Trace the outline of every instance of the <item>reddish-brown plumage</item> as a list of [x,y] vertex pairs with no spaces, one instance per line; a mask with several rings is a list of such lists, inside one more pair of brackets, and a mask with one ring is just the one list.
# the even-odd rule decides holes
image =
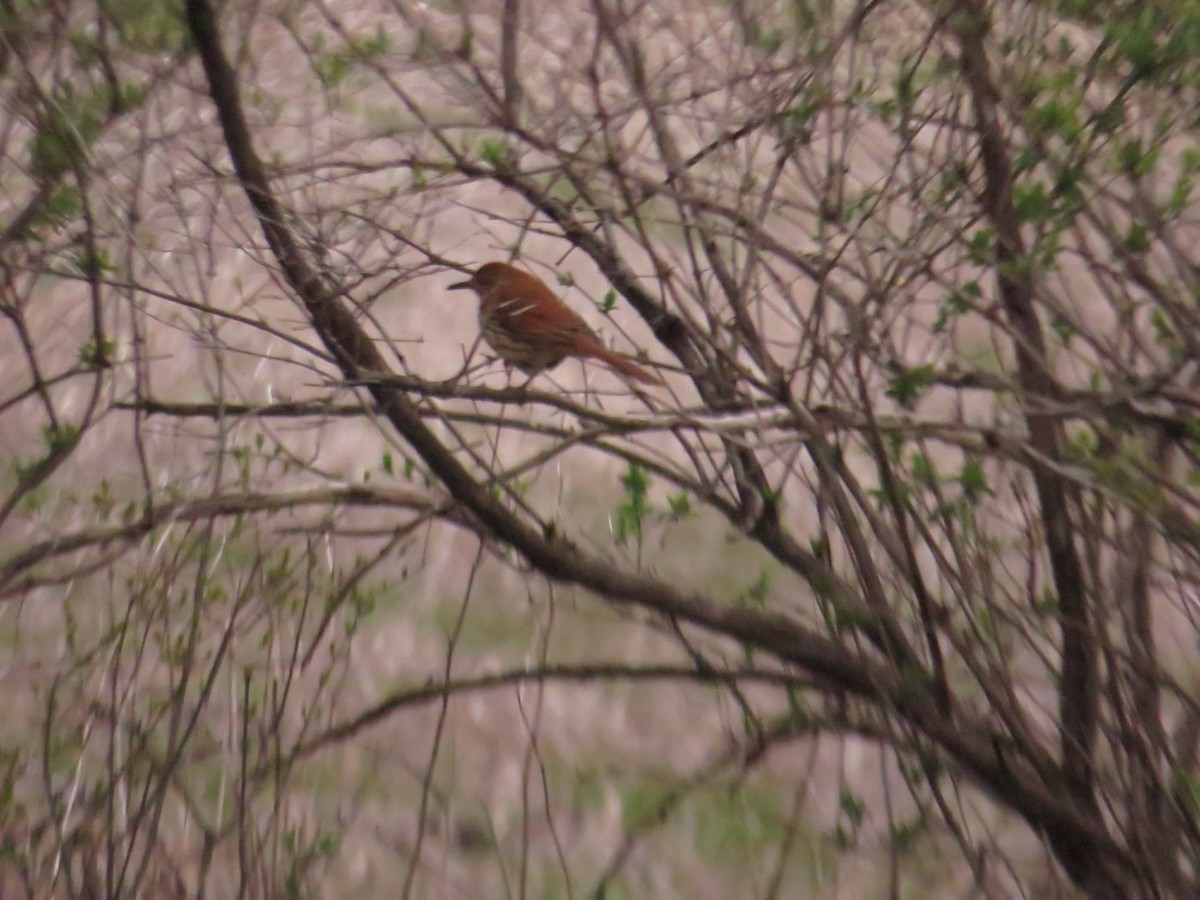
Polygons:
[[491,262],[480,267],[468,281],[450,285],[450,290],[471,289],[480,297],[479,320],[482,337],[501,359],[531,376],[554,367],[567,357],[592,358],[599,360],[623,375],[650,384],[662,384],[661,380],[627,358],[606,348],[598,336],[578,314],[557,297],[547,285],[534,275],[502,262]]

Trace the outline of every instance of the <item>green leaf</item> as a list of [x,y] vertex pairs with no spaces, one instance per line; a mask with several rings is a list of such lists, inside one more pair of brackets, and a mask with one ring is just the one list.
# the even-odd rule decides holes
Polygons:
[[621,826],[627,831],[641,829],[657,821],[663,807],[673,797],[673,792],[668,786],[640,785],[629,788],[621,794]]
[[57,225],[78,215],[82,211],[81,195],[77,186],[63,183],[59,185],[47,198],[39,211],[35,224]]
[[[861,798],[847,787],[842,786],[839,791],[839,821],[835,831],[835,837],[839,845],[843,847],[854,846],[857,842],[859,833],[866,817],[866,804]],[[844,827],[843,822],[849,826],[848,830]]]
[[1082,199],[1080,187],[1084,177],[1083,167],[1077,165],[1060,168],[1055,172],[1053,188],[1053,196],[1065,201],[1072,207],[1078,206]]
[[1161,62],[1156,32],[1154,9],[1143,9],[1142,14],[1134,24],[1113,26],[1109,33],[1115,40],[1117,51],[1131,65],[1131,78],[1135,81],[1148,77],[1157,70]]
[[1177,177],[1167,206],[1167,210],[1170,215],[1177,216],[1190,206],[1192,193],[1194,189],[1194,178],[1188,174],[1182,174]]
[[899,853],[904,853],[913,848],[919,838],[928,832],[928,821],[923,816],[919,816],[908,822],[892,822],[889,827],[891,846]]
[[679,494],[668,496],[669,513],[671,521],[679,521],[690,517],[693,513],[690,504],[689,494],[685,491],[681,491]]
[[1053,589],[1045,586],[1041,599],[1035,603],[1035,612],[1044,615],[1057,615],[1060,606],[1058,595]]
[[626,500],[615,509],[616,523],[616,542],[623,544],[630,538],[640,541],[642,536],[642,525],[649,508],[647,500],[647,492],[650,481],[645,468],[635,463],[630,463],[625,474],[621,476],[620,480],[625,489]]
[[934,485],[940,480],[935,466],[931,459],[924,453],[913,453],[911,460],[911,469],[915,480],[926,485]]
[[1174,795],[1187,809],[1190,815],[1194,817],[1200,810],[1200,778],[1191,769],[1175,767],[1171,771],[1171,777],[1174,788]]
[[501,168],[506,164],[509,156],[509,147],[505,137],[486,138],[481,143],[479,152],[480,158],[494,167]]
[[1157,166],[1161,155],[1158,148],[1144,149],[1140,139],[1135,137],[1119,142],[1116,152],[1117,163],[1119,170],[1127,174],[1142,177],[1151,173]]
[[1049,194],[1044,184],[1040,181],[1029,185],[1015,185],[1013,194],[1014,211],[1021,222],[1039,222],[1048,218],[1052,210]]
[[102,119],[111,104],[106,88],[78,95],[69,82],[58,90],[36,123],[36,131],[27,143],[31,166],[37,178],[53,180],[75,167],[85,162],[90,145],[100,133]]
[[1051,322],[1051,327],[1065,344],[1076,334],[1076,330],[1070,321],[1059,315],[1053,315]]
[[965,459],[959,475],[959,480],[962,488],[964,500],[973,505],[980,497],[991,493],[984,471],[982,462],[978,457],[969,456]]
[[981,227],[972,234],[968,242],[968,259],[977,265],[990,266],[994,260],[994,231],[989,227]]
[[1127,250],[1134,253],[1143,253],[1150,249],[1150,244],[1149,233],[1146,225],[1140,221],[1132,223],[1124,240],[1124,245]]
[[926,364],[902,372],[894,376],[885,394],[894,400],[902,407],[906,409],[913,409],[918,401],[927,391],[934,381],[934,366]]
[[88,247],[79,253],[74,261],[75,268],[84,276],[90,278],[95,278],[105,273],[114,271],[115,267],[108,257],[106,251],[102,248],[96,248],[94,254]]
[[806,99],[799,104],[788,109],[783,115],[783,127],[786,134],[797,139],[803,143],[807,143],[811,138],[812,134],[810,123],[820,108],[814,99]]
[[81,433],[78,427],[71,425],[64,425],[57,427],[48,427],[44,429],[44,435],[48,448],[52,454],[61,453],[71,449],[78,441]]
[[1077,112],[1077,101],[1055,98],[1032,109],[1028,117],[1029,126],[1034,133],[1043,137],[1058,137],[1069,143],[1076,141],[1082,131]]
[[[825,611],[829,626],[837,633],[877,627],[879,623],[877,616],[866,609],[839,601],[835,598],[831,598],[828,610]],[[810,579],[810,584],[819,596],[824,596],[829,593],[828,589]]]
[[184,27],[183,5],[174,3],[163,3],[159,0],[106,0],[104,7],[105,14],[111,16],[120,32],[122,42],[134,49],[158,53],[170,53],[190,46],[192,32]]
[[81,346],[78,352],[78,358],[85,365],[95,367],[109,364],[116,349],[115,343],[111,340],[106,339],[98,344],[94,336],[87,339]]
[[760,608],[764,606],[770,589],[771,579],[770,575],[766,569],[761,569],[756,579],[738,598],[742,605],[748,605]]
[[1151,314],[1150,321],[1155,333],[1155,339],[1158,344],[1163,345],[1175,345],[1176,339],[1173,327],[1166,314],[1161,308],[1155,308]]
[[55,178],[61,173],[70,169],[73,160],[80,149],[80,144],[70,133],[59,130],[51,125],[43,124],[28,142],[28,149],[32,168],[38,176],[48,179]]
[[630,463],[625,474],[619,479],[626,489],[628,496],[633,500],[640,500],[644,499],[649,483],[645,468],[635,463]]

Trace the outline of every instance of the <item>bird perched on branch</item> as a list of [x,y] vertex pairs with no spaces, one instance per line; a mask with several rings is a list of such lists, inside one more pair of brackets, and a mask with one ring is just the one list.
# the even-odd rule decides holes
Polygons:
[[531,376],[552,368],[568,357],[597,359],[622,375],[649,384],[662,385],[662,380],[623,355],[606,348],[594,330],[573,310],[557,297],[547,285],[534,275],[502,262],[489,262],[475,271],[469,280],[451,285],[450,290],[474,290],[480,301],[478,316],[482,338],[504,362]]

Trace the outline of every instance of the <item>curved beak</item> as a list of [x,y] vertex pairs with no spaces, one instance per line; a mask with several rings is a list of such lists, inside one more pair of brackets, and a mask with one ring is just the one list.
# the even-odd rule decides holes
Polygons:
[[466,281],[453,284],[447,287],[447,290],[457,290],[474,289],[474,282],[471,280]]

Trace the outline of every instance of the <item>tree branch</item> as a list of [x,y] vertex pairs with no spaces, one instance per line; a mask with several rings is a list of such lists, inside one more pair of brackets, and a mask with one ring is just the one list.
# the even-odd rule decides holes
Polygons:
[[[1035,452],[1052,461],[1061,460],[1064,437],[1061,422],[1040,409],[1041,398],[1058,397],[1035,304],[1035,285],[1013,198],[1014,174],[998,111],[998,92],[991,75],[985,40],[990,27],[990,12],[975,0],[966,0],[953,15],[953,25],[961,47],[960,66],[972,100],[984,175],[983,206],[996,232],[995,269],[1000,297],[1015,336],[1014,347],[1030,442]],[[1072,795],[1081,812],[1102,820],[1094,792],[1093,756],[1098,725],[1099,692],[1096,649],[1082,567],[1074,543],[1066,480],[1041,466],[1033,472],[1058,601],[1062,664],[1059,686],[1062,766]],[[1075,836],[1051,833],[1051,841],[1061,861],[1078,885],[1099,890],[1107,878],[1090,847],[1076,843]]]

